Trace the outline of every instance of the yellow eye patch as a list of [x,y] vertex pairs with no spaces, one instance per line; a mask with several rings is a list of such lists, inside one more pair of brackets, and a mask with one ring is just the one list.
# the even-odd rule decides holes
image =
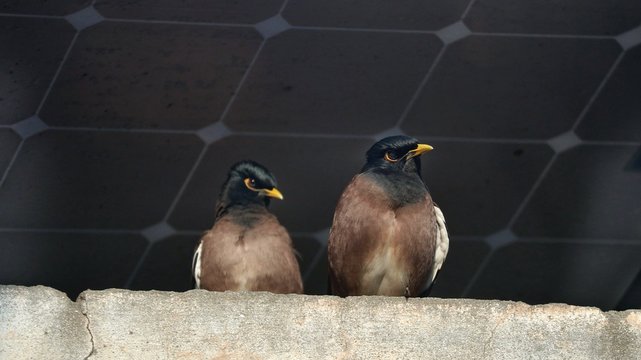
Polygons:
[[256,183],[254,179],[250,178],[245,178],[244,181],[245,186],[249,189],[253,191],[258,191],[260,190],[255,187],[256,185]]
[[384,159],[389,162],[397,162],[398,160],[395,155],[391,154],[390,152],[386,152],[384,156]]

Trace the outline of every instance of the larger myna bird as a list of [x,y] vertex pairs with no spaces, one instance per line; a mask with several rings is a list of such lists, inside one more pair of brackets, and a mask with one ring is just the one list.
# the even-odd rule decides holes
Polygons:
[[365,167],[351,181],[340,198],[335,212],[328,245],[329,277],[332,293],[339,296],[362,295],[423,296],[427,294],[447,255],[449,243],[443,212],[434,204],[420,173],[421,165],[419,156],[423,153],[432,150],[431,146],[419,143],[416,139],[405,136],[392,136],[380,140],[367,151]]
[[292,240],[285,229],[268,209],[270,198],[283,199],[282,195],[276,187],[276,181],[272,173],[258,163],[251,161],[243,161],[232,166],[218,200],[215,222],[212,229],[204,234],[195,253],[192,266],[197,288],[218,291],[268,291],[276,293],[302,293],[303,287],[299,267],[292,244]]

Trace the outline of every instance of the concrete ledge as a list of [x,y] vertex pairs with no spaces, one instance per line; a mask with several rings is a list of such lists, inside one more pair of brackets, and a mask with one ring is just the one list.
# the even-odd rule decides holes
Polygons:
[[31,287],[7,286],[0,286],[0,359],[84,359],[92,352],[91,338],[87,327],[88,323],[86,317],[81,313],[79,304],[73,302],[62,292],[42,286]]
[[[136,292],[121,290],[85,291],[77,301],[86,319],[70,301],[62,303],[58,292],[40,287],[32,288],[0,287],[0,299],[3,309],[0,318],[0,357],[13,359],[30,358],[53,358],[82,359],[91,352],[90,359],[429,359],[641,359],[641,311],[603,312],[597,309],[556,304],[537,306],[501,301],[390,298],[382,297],[357,297],[344,299],[325,296],[277,295],[266,293],[214,293],[198,290],[182,293],[160,292]],[[49,344],[47,356],[25,354],[41,343]],[[37,306],[50,309],[39,317],[26,310]],[[33,330],[44,326],[67,330],[54,333]],[[11,316],[5,316],[5,303],[14,309]],[[75,356],[65,352],[67,348],[78,349]]]

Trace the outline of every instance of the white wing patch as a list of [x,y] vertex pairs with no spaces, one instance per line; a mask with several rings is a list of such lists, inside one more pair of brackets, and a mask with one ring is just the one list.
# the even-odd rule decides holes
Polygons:
[[434,206],[436,216],[437,226],[437,237],[436,250],[434,256],[434,267],[432,271],[431,277],[431,281],[433,281],[436,275],[441,268],[444,262],[448,252],[449,248],[449,238],[443,213],[438,206]]
[[192,273],[194,277],[195,281],[195,287],[196,289],[200,289],[201,266],[201,258],[202,246],[202,242],[201,242],[195,252],[192,261]]
[[434,206],[437,228],[436,245],[433,266],[424,286],[421,291],[421,293],[426,293],[431,287],[436,277],[444,262],[448,252],[449,246],[449,238],[443,213],[438,206]]

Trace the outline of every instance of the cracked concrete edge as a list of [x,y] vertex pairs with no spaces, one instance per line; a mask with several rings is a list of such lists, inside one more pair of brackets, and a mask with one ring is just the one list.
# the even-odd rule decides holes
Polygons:
[[78,295],[76,302],[80,308],[81,312],[85,318],[86,322],[86,330],[89,335],[91,348],[88,353],[84,358],[84,360],[89,360],[95,352],[95,343],[93,333],[91,329],[91,323],[87,300],[86,299],[86,291]]
[[641,311],[617,312],[603,312],[595,308],[561,304],[529,305],[520,302],[464,299],[410,299],[386,297],[353,297],[343,299],[329,296],[277,295],[266,293],[215,293],[199,290],[177,293],[153,291],[139,292],[112,289],[103,291],[88,291],[86,296],[91,305],[91,321],[98,351],[92,359],[216,358],[237,359],[253,358],[268,359],[334,359],[338,358],[359,359],[396,358],[487,359],[541,358],[550,359],[641,359]]
[[[330,296],[280,295],[265,293],[219,293],[195,290],[182,293],[153,291],[134,291],[115,289],[83,292],[74,304],[61,292],[43,287],[0,287],[0,359],[147,359],[170,358],[201,359],[304,359],[375,359],[379,358],[500,359],[529,358],[562,359],[641,359],[641,310],[603,312],[595,308],[561,304],[529,305],[520,302],[464,299],[410,299],[386,297],[353,297],[344,299]],[[59,335],[42,333],[43,323],[70,330]],[[40,311],[30,311],[35,305]],[[74,356],[69,353],[75,347]]]
[[69,299],[65,293],[45,286],[36,286],[30,287],[7,285],[0,285],[0,359],[65,359],[83,359],[91,349],[90,337],[86,329],[86,318],[81,312],[79,304]]

